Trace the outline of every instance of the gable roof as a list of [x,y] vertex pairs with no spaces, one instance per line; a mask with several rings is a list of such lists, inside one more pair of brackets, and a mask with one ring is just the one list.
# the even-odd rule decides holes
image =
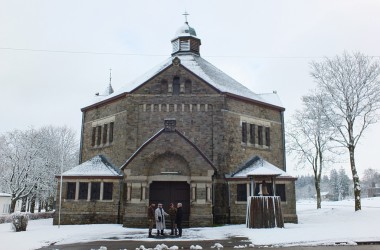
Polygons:
[[[89,160],[67,171],[62,174],[63,177],[106,177],[121,178],[122,174],[119,169],[115,168],[103,155],[97,155]],[[61,175],[57,175],[57,177],[59,176]]]
[[[165,133],[165,128],[162,128],[155,134],[142,144],[126,161],[120,168],[122,170],[130,163],[131,163],[136,156],[141,152],[142,152],[144,148],[158,138],[161,134]],[[184,135],[179,131],[175,129],[171,131],[171,133],[175,133],[179,135],[181,137],[195,149],[202,157],[205,161],[209,163],[216,173],[217,169],[208,157],[192,142]]]
[[220,92],[227,93],[264,104],[274,106],[281,109],[284,109],[278,96],[277,93],[265,94],[256,94],[246,87],[198,55],[190,53],[178,54],[174,57],[170,57],[163,62],[135,80],[110,95],[102,97],[97,97],[91,104],[84,108],[85,109],[94,105],[117,97],[124,96],[123,94],[130,93],[135,90],[158,74],[172,65],[173,61],[176,57],[180,59],[180,64],[185,68]]
[[239,167],[237,171],[229,175],[226,175],[226,178],[246,178],[250,175],[255,176],[277,176],[280,178],[295,178],[291,176],[291,175],[265,160],[258,156],[254,156],[254,157],[250,159],[242,165]]

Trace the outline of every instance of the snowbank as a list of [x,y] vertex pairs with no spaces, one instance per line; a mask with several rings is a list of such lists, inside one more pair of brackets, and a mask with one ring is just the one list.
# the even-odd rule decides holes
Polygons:
[[[185,229],[183,238],[165,239],[165,241],[192,240],[198,242],[202,240],[215,240],[215,244],[221,239],[225,239],[232,236],[244,236],[249,238],[254,245],[288,246],[297,245],[303,245],[307,246],[331,244],[338,242],[344,242],[355,245],[355,241],[380,241],[380,236],[378,232],[378,226],[380,222],[380,198],[362,199],[362,211],[354,212],[354,201],[322,202],[322,209],[317,210],[315,202],[309,201],[302,201],[297,203],[297,211],[299,218],[299,224],[285,224],[285,228],[265,229],[249,229],[242,225],[230,225],[218,227],[194,228],[190,230]],[[14,233],[9,223],[0,225],[0,239],[2,249],[14,250],[21,250],[34,249],[54,243],[59,244],[64,244],[100,240],[122,240],[155,241],[155,239],[147,238],[147,229],[124,228],[120,225],[111,224],[93,225],[78,225],[52,226],[52,219],[29,221],[27,231]]]

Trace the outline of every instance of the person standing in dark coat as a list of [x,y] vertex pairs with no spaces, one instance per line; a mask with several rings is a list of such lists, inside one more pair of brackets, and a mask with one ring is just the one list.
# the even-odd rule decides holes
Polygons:
[[176,218],[177,209],[172,202],[171,204],[170,202],[170,207],[168,211],[170,219],[171,233],[170,235],[175,235],[173,234],[177,235],[177,230],[175,222]]
[[182,203],[178,203],[177,206],[176,220],[175,221],[177,225],[178,232],[178,236],[181,237],[182,235],[182,222],[183,216]]
[[153,237],[152,235],[152,231],[155,220],[155,205],[153,202],[148,208],[148,213],[147,213],[149,229],[149,236],[147,237]]

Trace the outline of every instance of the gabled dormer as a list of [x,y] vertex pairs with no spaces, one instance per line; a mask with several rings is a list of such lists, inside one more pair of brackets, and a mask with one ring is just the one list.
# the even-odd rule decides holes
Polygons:
[[194,53],[198,55],[200,55],[200,49],[201,41],[196,35],[194,28],[190,27],[187,21],[177,30],[177,31],[174,39],[171,41],[173,50],[172,55],[173,56],[180,53],[186,54],[187,53]]

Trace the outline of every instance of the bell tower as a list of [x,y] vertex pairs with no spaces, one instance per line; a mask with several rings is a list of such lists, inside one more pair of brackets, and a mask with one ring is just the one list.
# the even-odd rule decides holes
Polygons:
[[183,15],[185,16],[185,22],[177,31],[174,39],[171,41],[173,50],[172,51],[172,56],[181,53],[181,54],[192,53],[199,55],[200,55],[200,49],[201,41],[196,35],[194,28],[190,27],[187,20],[187,15],[189,15],[186,11]]

